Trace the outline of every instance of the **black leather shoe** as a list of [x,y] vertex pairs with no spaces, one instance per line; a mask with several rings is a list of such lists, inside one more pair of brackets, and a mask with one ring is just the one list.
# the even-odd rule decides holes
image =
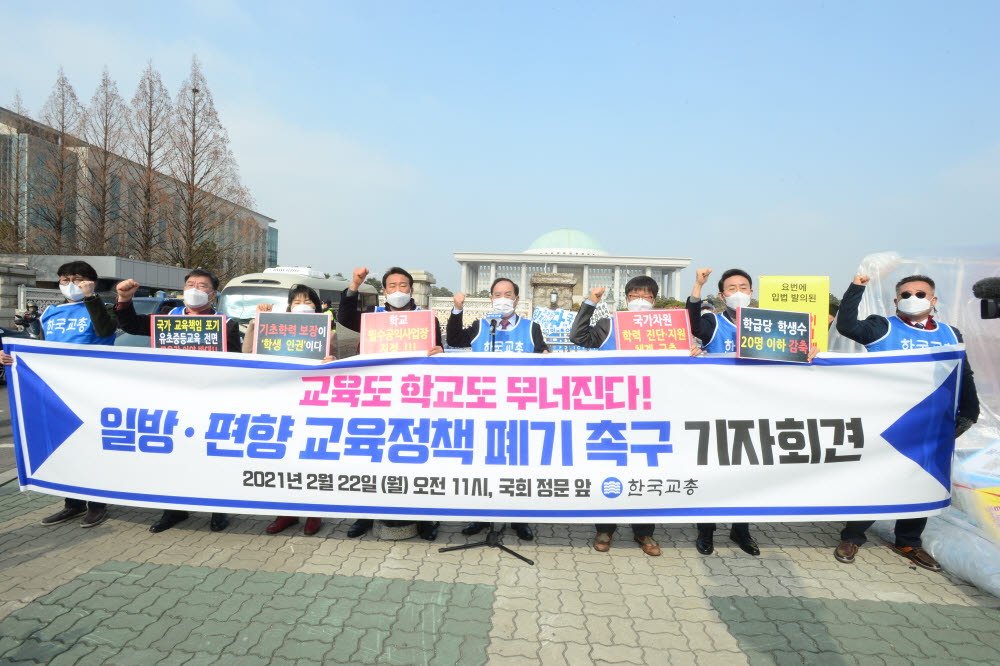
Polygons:
[[759,548],[755,540],[751,537],[749,533],[739,533],[734,530],[730,532],[730,539],[734,542],[745,552],[753,556],[759,556],[760,552]]
[[700,554],[709,555],[714,552],[714,534],[710,532],[705,533],[699,533],[696,542],[696,548]]
[[108,516],[107,507],[102,507],[104,508],[96,509],[92,508],[88,510],[84,518],[81,523],[81,527],[86,528],[94,527],[100,524],[106,520]]
[[433,541],[436,539],[438,532],[439,522],[422,521],[417,523],[418,535],[423,539],[429,541]]
[[464,535],[469,536],[477,534],[481,532],[488,527],[488,523],[482,522],[473,522],[466,527],[461,530],[461,533]]
[[153,533],[160,533],[173,527],[189,517],[188,511],[165,511],[160,519],[149,528],[149,531]]
[[512,523],[511,525],[519,539],[526,541],[530,541],[534,539],[533,531],[531,529],[527,524]]
[[211,517],[210,526],[210,531],[217,532],[224,530],[229,524],[229,520],[227,514],[221,513],[213,513]]
[[347,531],[347,536],[350,538],[356,538],[361,536],[368,532],[373,525],[373,521],[369,519],[357,519]]
[[62,523],[82,515],[86,512],[86,508],[67,507],[54,514],[44,518],[41,522],[42,525],[49,526]]

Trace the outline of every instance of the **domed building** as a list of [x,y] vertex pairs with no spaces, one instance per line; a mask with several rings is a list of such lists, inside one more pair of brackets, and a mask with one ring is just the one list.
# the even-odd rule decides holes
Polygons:
[[610,255],[597,240],[590,235],[577,229],[562,228],[550,231],[538,237],[522,253],[455,252],[454,257],[461,265],[461,291],[471,295],[488,290],[495,279],[502,276],[518,284],[523,294],[529,294],[530,277],[537,273],[552,273],[573,274],[576,278],[573,294],[574,303],[579,303],[586,299],[592,287],[603,286],[607,288],[605,299],[610,303],[624,303],[624,286],[633,276],[648,275],[659,283],[661,297],[671,297],[680,300],[681,291],[679,272],[690,264],[690,258]]

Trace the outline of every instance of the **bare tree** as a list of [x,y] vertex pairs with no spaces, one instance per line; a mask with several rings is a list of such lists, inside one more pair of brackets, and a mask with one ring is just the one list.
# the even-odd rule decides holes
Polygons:
[[80,147],[80,142],[72,135],[79,130],[82,111],[74,90],[60,67],[57,80],[41,111],[40,120],[51,129],[51,135],[43,137],[47,140],[37,142],[38,149],[32,151],[32,156],[39,161],[38,169],[32,169],[33,176],[30,180],[29,205],[37,225],[32,226],[28,239],[29,250],[60,254],[69,253],[74,245],[75,231],[76,195],[79,159],[74,149]]
[[162,173],[167,167],[172,151],[171,135],[174,117],[171,99],[159,75],[150,62],[143,73],[127,114],[126,156],[130,159],[129,176],[131,194],[125,212],[129,254],[146,261],[157,261],[164,258],[162,244],[165,239],[167,226],[167,208],[170,197],[170,188]]
[[24,250],[24,236],[27,213],[26,168],[27,134],[24,119],[27,115],[19,91],[15,91],[10,110],[16,115],[6,123],[5,135],[0,136],[0,253],[18,253]]
[[246,219],[252,201],[247,190],[241,185],[235,160],[230,148],[228,136],[218,117],[213,100],[197,58],[193,58],[190,75],[177,94],[175,106],[175,123],[172,135],[173,149],[170,172],[174,182],[178,212],[172,218],[165,245],[169,261],[188,267],[200,266],[227,277],[226,257],[245,250],[240,244]]
[[117,255],[124,249],[121,221],[121,193],[124,162],[121,157],[126,108],[115,84],[105,67],[100,82],[84,115],[82,126],[83,137],[88,145],[81,151],[85,167],[81,184],[80,198],[81,208],[78,220],[78,248],[86,254],[99,255]]

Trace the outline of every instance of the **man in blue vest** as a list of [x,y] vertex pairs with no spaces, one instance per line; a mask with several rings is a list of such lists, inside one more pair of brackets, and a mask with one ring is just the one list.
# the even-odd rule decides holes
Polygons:
[[[64,304],[48,306],[39,319],[42,339],[54,342],[95,345],[113,345],[115,338],[115,326],[101,299],[94,294],[98,277],[94,268],[84,261],[74,261],[61,265],[57,270],[60,291],[67,300]],[[107,504],[72,498],[66,498],[62,510],[43,519],[40,524],[48,526],[63,523],[85,513],[80,527],[89,528],[101,524],[107,517]],[[0,352],[0,360],[8,366],[14,361],[6,352]]]
[[[183,295],[184,305],[175,308],[166,314],[175,316],[210,315],[217,314],[213,304],[218,291],[219,281],[217,277],[208,271],[193,269],[186,275]],[[118,294],[115,310],[120,328],[130,334],[147,336],[151,335],[151,315],[140,315],[135,311],[132,299],[140,286],[135,280],[126,280],[119,283],[116,288]],[[150,532],[157,533],[167,530],[189,517],[188,512],[183,510],[166,509],[159,520],[150,527]],[[241,344],[238,321],[226,317],[227,352],[241,353]],[[209,529],[215,532],[225,529],[230,524],[226,513],[212,513]]]
[[[617,348],[614,327],[614,317],[601,319],[593,325],[590,324],[595,309],[605,291],[605,286],[591,289],[589,298],[582,304],[574,320],[570,335],[571,342],[577,346],[611,352]],[[658,292],[657,281],[647,275],[631,278],[625,286],[626,303],[628,311],[641,311],[653,309]],[[647,555],[658,557],[661,553],[661,549],[653,538],[654,524],[632,524],[633,537]],[[610,548],[612,536],[616,529],[616,524],[596,524],[597,533],[593,544],[596,551],[607,552]]]
[[[699,268],[696,274],[696,282],[686,303],[693,335],[701,340],[703,349],[707,353],[736,353],[736,308],[749,306],[753,296],[752,279],[748,273],[735,267],[724,272],[718,283],[719,296],[727,304],[723,313],[702,312],[701,291],[711,273],[712,268]],[[730,537],[744,552],[757,557],[761,552],[755,540],[750,534],[748,523],[732,523]],[[696,547],[699,553],[706,555],[714,553],[714,532],[717,526],[713,523],[699,523]]]
[[[382,282],[385,305],[369,307],[367,312],[390,312],[419,310],[412,296],[413,279],[411,273],[400,267],[391,267],[383,275]],[[369,268],[359,267],[354,270],[351,283],[342,295],[336,319],[339,324],[352,331],[360,332],[362,315],[359,309],[360,289],[369,273]],[[435,521],[417,521],[417,529],[420,537],[429,541],[435,540],[438,532],[439,523]],[[374,519],[357,519],[346,532],[349,538],[360,537],[369,531],[374,523]],[[443,352],[441,328],[435,316],[435,346],[429,354]]]
[[[856,275],[842,299],[836,322],[838,332],[845,337],[865,346],[870,352],[916,349],[963,343],[963,338],[958,330],[934,319],[932,312],[937,301],[934,281],[927,276],[915,275],[904,278],[896,284],[896,314],[891,317],[872,315],[862,321],[858,321],[858,307],[870,278],[866,275]],[[933,571],[941,571],[940,565],[922,546],[921,536],[927,522],[927,517],[900,519],[895,522],[895,542],[892,549],[921,567]],[[970,428],[978,419],[980,407],[972,370],[967,357],[963,364],[955,434],[956,438]],[[835,550],[835,558],[842,563],[853,563],[858,550],[866,541],[865,532],[875,521],[849,521],[841,533],[841,542]]]
[[[470,347],[475,352],[500,352],[509,351],[527,353],[549,353],[540,325],[531,320],[519,317],[515,312],[519,299],[519,287],[512,280],[505,278],[496,278],[490,288],[493,312],[500,318],[488,320],[484,318],[474,322],[468,327],[463,328],[464,293],[454,294],[454,308],[446,327],[448,346],[457,348]],[[519,538],[523,540],[533,540],[533,532],[528,525],[521,523],[510,523]],[[461,531],[466,535],[474,535],[487,528],[489,523],[473,522]]]

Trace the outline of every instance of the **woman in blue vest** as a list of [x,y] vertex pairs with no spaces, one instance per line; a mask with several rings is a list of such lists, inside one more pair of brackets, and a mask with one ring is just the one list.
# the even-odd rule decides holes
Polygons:
[[[463,328],[463,312],[465,293],[454,294],[454,308],[447,324],[446,337],[449,346],[459,348],[470,347],[475,352],[497,352],[548,353],[548,348],[539,324],[518,316],[515,311],[519,298],[519,287],[512,280],[505,278],[496,278],[490,288],[493,312],[498,318],[477,320],[468,327]],[[533,532],[528,525],[521,523],[510,523],[519,538],[523,540],[533,540]],[[487,528],[489,523],[473,522],[461,531],[466,535],[474,535]]]
[[[413,279],[411,274],[402,267],[390,267],[383,275],[382,282],[385,304],[368,308],[367,312],[390,312],[419,310],[412,296]],[[354,270],[351,283],[343,293],[337,315],[337,323],[350,330],[360,332],[362,314],[359,309],[359,289],[364,284],[370,270],[365,267],[359,267]],[[418,536],[431,542],[436,539],[439,525],[438,521],[417,521]],[[351,538],[360,537],[371,529],[374,523],[373,519],[362,518],[355,521],[348,530],[347,536]],[[435,346],[428,354],[432,355],[443,351],[440,324],[435,317]]]
[[[287,308],[287,312],[306,314],[327,313],[319,310],[321,306],[319,296],[315,290],[303,284],[296,284],[289,288]],[[299,522],[298,518],[294,516],[279,516],[264,530],[269,534],[276,534]],[[248,324],[242,348],[243,353],[252,353],[254,342],[256,320],[252,319]],[[304,535],[315,535],[321,527],[321,518],[313,516],[306,519],[303,531]],[[336,360],[336,338],[332,329],[328,339],[329,346],[323,363],[328,363]],[[257,306],[257,312],[270,312],[274,308],[268,303],[262,303]]]
[[[604,318],[592,325],[590,323],[595,308],[605,292],[605,286],[591,289],[590,296],[581,306],[574,320],[570,335],[571,342],[577,346],[605,351],[617,350],[614,327],[614,317]],[[626,307],[630,311],[652,310],[658,294],[658,284],[653,278],[644,275],[631,278],[625,286]],[[632,524],[633,537],[647,555],[658,557],[661,553],[661,549],[653,537],[654,524]],[[616,524],[597,524],[593,547],[600,552],[607,552],[610,548],[612,536],[616,529]]]
[[[98,277],[95,269],[84,261],[74,261],[62,265],[57,269],[59,288],[66,300],[64,304],[48,306],[39,319],[42,339],[53,342],[93,345],[114,345],[116,326],[100,298],[94,294]],[[80,527],[94,527],[107,519],[107,503],[89,502],[80,499],[66,498],[62,510],[43,519],[40,524],[48,526],[63,523],[85,513]],[[0,351],[0,360],[9,366],[13,361],[11,357]]]
[[[958,330],[935,319],[932,314],[937,301],[934,281],[927,276],[915,275],[904,278],[896,284],[896,314],[890,317],[871,315],[862,321],[858,321],[858,307],[870,278],[866,275],[856,275],[842,299],[836,322],[838,333],[865,346],[868,351],[875,352],[926,348],[962,343],[963,339]],[[940,565],[922,546],[921,536],[927,522],[927,517],[900,519],[895,522],[895,543],[891,548],[920,567],[933,571],[941,571]],[[956,438],[970,428],[978,419],[980,407],[972,370],[967,357],[963,364],[955,434]],[[835,559],[843,563],[853,563],[858,550],[866,541],[865,532],[875,521],[848,521],[841,533],[841,542],[835,550]]]

